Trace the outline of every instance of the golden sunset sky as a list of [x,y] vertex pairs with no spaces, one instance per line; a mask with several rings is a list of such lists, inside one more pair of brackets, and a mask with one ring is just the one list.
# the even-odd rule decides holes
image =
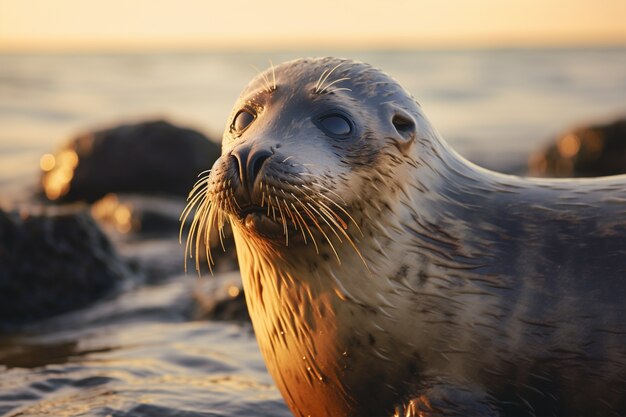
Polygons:
[[322,47],[353,48],[404,48],[518,46],[626,45],[626,0],[402,0],[396,1],[286,0],[263,1],[239,0],[234,1],[180,0],[0,0],[0,50],[104,50],[201,48],[206,49],[265,49]]

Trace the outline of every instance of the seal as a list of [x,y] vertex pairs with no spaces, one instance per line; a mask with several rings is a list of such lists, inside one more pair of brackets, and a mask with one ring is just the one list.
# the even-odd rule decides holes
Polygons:
[[194,212],[186,250],[191,255],[210,239],[212,228],[232,227],[250,316],[266,365],[289,407],[297,417],[432,416],[625,415],[626,406],[626,176],[568,180],[527,179],[490,172],[463,159],[442,140],[412,96],[391,77],[367,64],[334,58],[292,60],[263,73],[249,84],[237,101],[226,126],[221,157],[193,188],[184,218]]

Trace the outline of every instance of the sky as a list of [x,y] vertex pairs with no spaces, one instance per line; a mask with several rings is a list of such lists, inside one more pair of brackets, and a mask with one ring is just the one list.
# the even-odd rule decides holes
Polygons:
[[377,48],[418,48],[508,46],[626,45],[626,0],[398,0],[394,1],[290,0],[233,0],[216,2],[211,0],[0,0],[0,50],[20,51],[26,50],[177,49],[183,48],[224,49],[266,49],[322,47]]

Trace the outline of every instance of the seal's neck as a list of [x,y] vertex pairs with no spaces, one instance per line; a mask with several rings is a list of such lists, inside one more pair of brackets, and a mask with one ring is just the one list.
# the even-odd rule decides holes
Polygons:
[[[371,194],[362,196],[355,221],[347,230],[355,245],[333,238],[333,246],[321,239],[314,244],[276,247],[251,238],[235,227],[234,233],[248,307],[260,348],[269,370],[287,402],[297,415],[344,415],[355,410],[383,415],[390,410],[379,408],[402,401],[406,393],[402,389],[421,378],[424,364],[435,367],[464,366],[438,354],[450,349],[450,340],[462,342],[467,336],[460,329],[470,329],[481,311],[468,296],[459,302],[457,295],[474,291],[463,275],[477,266],[471,247],[459,244],[467,233],[453,215],[464,200],[471,168],[454,156],[444,158],[444,149],[424,144],[420,150],[421,156],[404,172],[387,172],[377,169],[372,181]],[[372,394],[367,376],[389,381],[403,381],[407,383],[381,387]]]
[[[456,265],[457,259],[448,257],[454,246],[454,237],[437,226],[437,218],[442,200],[437,190],[440,185],[434,171],[438,166],[424,163],[416,168],[423,174],[416,180],[385,172],[372,180],[380,191],[363,197],[356,220],[347,230],[355,245],[333,238],[333,247],[322,239],[313,244],[276,247],[263,245],[235,227],[234,233],[248,307],[260,348],[268,368],[284,397],[296,415],[346,415],[360,409],[356,415],[391,415],[391,410],[380,408],[401,401],[406,394],[403,390],[420,377],[421,365],[426,362],[441,361],[441,357],[433,358],[429,345],[445,342],[446,329],[436,328],[432,323],[453,322],[437,304],[450,300],[445,287],[450,281],[443,269]],[[376,393],[371,392],[369,380],[375,377],[380,380],[408,382],[404,384],[379,387]],[[407,311],[421,310],[408,321]]]
[[308,246],[300,249],[293,248],[287,252],[258,246],[235,227],[234,234],[247,303],[257,339],[268,369],[286,401],[296,415],[344,415],[355,407],[353,396],[347,392],[341,379],[342,359],[347,362],[350,352],[339,323],[345,323],[347,318],[340,318],[343,293],[332,283],[334,275],[334,261],[311,256]]

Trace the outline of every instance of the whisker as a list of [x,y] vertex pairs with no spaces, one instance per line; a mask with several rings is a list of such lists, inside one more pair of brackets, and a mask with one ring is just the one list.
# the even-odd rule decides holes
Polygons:
[[358,248],[354,242],[350,237],[347,232],[343,229],[339,229],[349,243],[357,254],[361,260],[368,271],[370,271],[370,270],[369,266]]
[[[343,227],[338,227],[339,230],[355,251],[361,260],[368,271],[370,270],[368,265],[358,248],[352,239]],[[339,226],[336,221],[332,218],[331,214],[321,207],[319,208],[325,216],[337,226]],[[336,217],[336,215],[331,209],[331,211]],[[335,231],[334,228],[331,230]]]
[[[197,231],[198,223],[200,218],[198,215],[198,210],[197,208],[192,222],[189,232],[185,246],[185,259],[193,259],[193,247],[191,246],[194,240],[194,236],[196,235]],[[187,261],[185,261],[185,272],[187,272]],[[189,258],[187,258],[187,254],[189,254]]]
[[325,209],[328,213],[332,214],[332,215],[336,221],[340,224],[341,228],[342,228],[346,230],[348,229],[348,225],[338,214],[322,201],[316,201],[317,205],[318,204]]
[[293,205],[293,203],[291,203],[291,205],[296,213],[295,219],[296,219],[298,225],[300,225],[300,230],[303,236],[303,239],[306,246],[307,243],[307,239],[305,231],[305,227],[302,225],[300,216],[298,214],[296,209]]
[[[298,197],[292,194],[297,201],[303,209],[313,223],[326,239],[338,260],[339,264],[341,263],[339,256],[327,234],[323,230],[319,223],[316,220],[314,215]],[[316,252],[319,254],[319,251]]]
[[207,189],[209,184],[208,180],[208,176],[205,176],[196,181],[196,182],[187,196],[187,201],[190,201],[194,195],[201,193],[206,187]]
[[208,169],[206,170],[205,170],[201,172],[197,175],[198,178],[206,174],[208,177],[208,173],[209,175],[212,169]]
[[[266,184],[266,191],[264,191],[264,196],[266,192],[267,198],[266,196],[267,206],[267,214],[268,218],[270,216],[271,198],[271,197],[268,184],[267,186]],[[260,206],[263,207],[263,206],[264,205]]]
[[219,210],[217,214],[217,228],[218,236],[220,243],[220,244],[224,249],[223,236],[223,227],[225,222],[224,219],[224,212],[223,210]]
[[[312,196],[320,196],[329,201],[344,212],[352,221],[359,231],[363,235],[358,225],[351,215],[346,210],[331,199],[321,193],[319,193],[309,187],[302,185],[301,187],[309,191],[311,193],[305,193],[300,190],[306,198],[318,205],[319,211],[315,210],[328,225],[335,234],[337,234],[336,228],[340,232],[349,243],[355,251],[369,272],[369,267],[357,246],[347,232],[347,224],[329,207],[321,201],[313,199]],[[338,227],[332,227],[327,221],[328,220]],[[329,241],[333,250],[332,243]],[[340,241],[342,240],[337,236]]]
[[198,202],[206,198],[206,193],[202,193],[194,197],[185,207],[178,220],[182,222],[179,229],[179,244],[182,244],[182,237],[186,222],[189,215],[195,207],[197,212],[199,206]]
[[210,172],[205,175],[202,176],[197,180],[196,181],[192,187],[192,189],[189,194],[193,194],[193,191],[201,184],[208,184],[208,182],[207,181],[210,175]]
[[[299,200],[298,200],[300,203],[305,212],[326,240],[334,253],[337,260],[340,265],[341,261],[339,256],[336,250],[329,237],[323,230],[319,223],[319,222],[316,221],[315,217],[311,211],[307,209],[307,207]],[[319,250],[318,253],[319,255]]]
[[286,210],[289,215],[296,230],[298,230],[298,228],[294,216],[293,218],[293,214],[289,208],[285,199],[283,199],[283,202]]
[[234,211],[241,211],[241,207],[234,196],[234,192],[232,188],[231,187],[231,181],[229,178],[228,183],[228,188],[230,191],[229,207]]
[[207,178],[212,170],[213,169],[208,169],[199,173],[199,174],[195,177],[199,179],[195,182],[197,182],[203,179],[203,178]]
[[[311,202],[306,202],[319,216],[328,226],[338,239],[341,244],[342,240],[335,228],[338,228],[343,235],[349,240],[351,240],[347,234],[343,229],[342,224],[347,230],[347,226],[339,216],[330,209],[330,213],[321,206],[320,203],[324,204],[323,203],[312,198],[310,195],[303,193]],[[310,203],[312,202],[318,205],[317,209]],[[340,225],[336,219],[340,219],[341,223]],[[333,245],[329,240],[329,244]],[[330,221],[332,225],[328,222]]]
[[204,193],[205,195],[208,190],[208,184],[204,185],[201,185],[194,189],[190,193],[187,198],[187,204],[191,203],[198,195],[203,195]]
[[200,178],[195,182],[187,196],[187,201],[195,194],[199,192],[199,190],[201,190],[205,188],[208,188],[209,183],[208,181],[210,173],[208,173]]
[[328,88],[337,83],[343,81],[345,81],[351,79],[347,77],[343,77],[333,81],[326,85],[319,93],[319,94],[323,94]]
[[[314,237],[308,225],[293,203],[291,203],[291,204],[294,209],[295,213],[299,219],[300,219],[303,226],[304,226],[303,230],[303,232],[305,227],[308,232],[315,247],[317,255],[318,253],[319,255],[319,249],[316,242]],[[305,245],[306,243],[306,237],[305,239]]]
[[264,89],[268,92],[270,92],[272,91],[271,86],[269,80],[265,74],[265,73],[259,70],[255,65],[251,64],[250,65],[251,67],[256,70],[263,79],[264,83],[266,88]]
[[211,232],[214,228],[216,211],[213,204],[209,209],[207,216],[208,220],[207,225],[205,236],[205,254],[210,272],[213,275],[213,269],[212,267],[215,263],[214,259],[212,255],[210,238],[211,236]]
[[316,212],[319,216],[328,226],[338,239],[341,244],[342,241],[340,237],[333,226],[329,223],[325,216],[319,211],[309,202],[307,202],[307,204],[312,210]]
[[[364,235],[360,227],[356,221],[345,208],[344,208],[339,204],[327,196],[322,193],[317,193],[309,187],[302,185],[302,187],[307,189],[315,193],[321,197],[325,199],[335,206],[350,219],[351,222],[355,225],[361,236],[365,236]],[[345,202],[342,197],[333,191],[322,185],[318,183],[314,183],[319,187],[333,194]]]
[[328,69],[325,69],[320,76],[317,83],[316,82],[315,93],[318,93],[320,88],[322,84],[322,79],[325,75],[327,73]]
[[352,91],[352,89],[345,87],[339,87],[331,90],[328,90],[329,93],[341,91]]
[[273,90],[276,90],[277,84],[276,86],[276,81],[275,68],[273,64],[271,59],[269,59],[269,61],[272,73],[273,83]]
[[188,198],[187,196],[187,204],[184,209],[183,212],[178,220],[181,220],[185,212],[186,211],[190,210],[195,205],[199,198],[206,194],[206,190],[198,189],[200,190],[196,191],[192,194],[190,193]]
[[287,223],[277,196],[275,196],[276,201],[279,211],[282,222],[284,232],[286,240],[286,246],[288,246],[288,230]]
[[[344,64],[345,63],[341,62],[331,69],[321,81],[319,85],[319,87],[322,87],[332,73],[338,68]],[[318,88],[315,92],[319,94],[320,92]],[[322,90],[323,92],[323,87]]]
[[[317,186],[321,188],[324,191],[326,191],[332,194],[342,201],[343,204],[347,204],[346,203],[345,199],[338,194],[333,190],[322,184],[318,182],[313,182],[312,184]],[[313,192],[317,194],[319,193],[318,192],[303,184],[302,186]],[[320,193],[319,194],[323,195],[324,194]]]
[[200,275],[200,245],[202,241],[202,232],[207,240],[206,235],[211,233],[206,228],[207,216],[200,216],[200,221],[198,225],[198,231],[196,237],[195,254],[196,260],[196,269],[199,275]]

